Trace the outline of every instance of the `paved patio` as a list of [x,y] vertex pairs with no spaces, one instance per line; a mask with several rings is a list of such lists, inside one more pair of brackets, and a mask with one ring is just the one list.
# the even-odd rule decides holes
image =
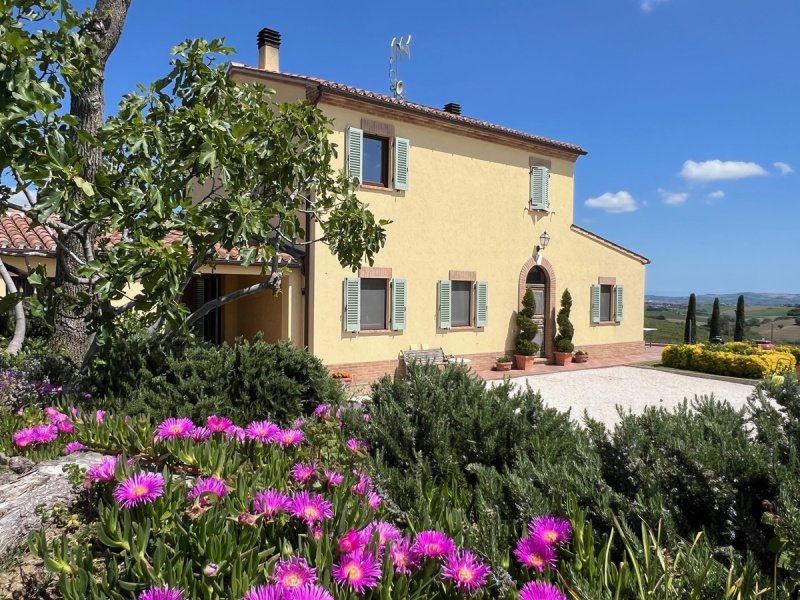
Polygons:
[[619,357],[606,359],[590,357],[586,363],[570,363],[564,366],[536,364],[531,371],[515,370],[501,372],[490,370],[479,370],[475,372],[486,381],[502,380],[506,377],[517,378],[568,372],[635,364],[647,361],[659,361],[664,347],[663,345],[644,346],[644,352]]

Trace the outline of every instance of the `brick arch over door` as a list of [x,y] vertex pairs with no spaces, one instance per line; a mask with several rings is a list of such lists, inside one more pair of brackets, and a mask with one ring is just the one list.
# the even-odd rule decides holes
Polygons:
[[555,306],[557,301],[556,296],[556,279],[555,272],[552,265],[546,258],[542,256],[538,265],[535,257],[530,258],[522,267],[520,272],[518,286],[518,310],[522,309],[522,300],[526,290],[526,284],[527,276],[531,269],[538,266],[546,273],[547,279],[546,293],[548,310],[545,316],[547,337],[544,340],[544,356],[551,359],[553,355],[553,341],[555,333]]

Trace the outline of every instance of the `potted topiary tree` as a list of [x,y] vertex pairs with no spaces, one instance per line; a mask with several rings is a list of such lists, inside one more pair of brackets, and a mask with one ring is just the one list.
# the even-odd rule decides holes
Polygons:
[[534,359],[539,350],[539,346],[534,340],[539,328],[533,320],[536,304],[532,289],[529,288],[524,295],[522,303],[524,308],[519,311],[516,320],[518,331],[515,346],[515,352],[514,356],[516,368],[522,370],[529,370],[533,369]]
[[557,324],[558,332],[554,340],[554,344],[555,350],[554,355],[555,365],[564,366],[567,362],[571,362],[574,345],[572,341],[574,333],[574,328],[569,318],[572,302],[571,296],[568,289],[565,289],[562,295],[561,302],[561,307],[557,316]]

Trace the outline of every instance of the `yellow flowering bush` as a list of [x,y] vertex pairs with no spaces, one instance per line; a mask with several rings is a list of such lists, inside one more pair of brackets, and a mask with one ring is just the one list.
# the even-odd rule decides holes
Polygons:
[[674,368],[728,376],[756,379],[768,377],[774,373],[793,371],[797,364],[797,359],[792,353],[778,349],[772,350],[762,350],[741,342],[737,342],[714,347],[702,344],[669,346],[662,352],[662,365]]

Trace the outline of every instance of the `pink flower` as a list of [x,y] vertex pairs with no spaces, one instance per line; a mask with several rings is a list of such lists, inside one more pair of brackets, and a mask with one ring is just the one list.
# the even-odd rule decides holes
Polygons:
[[560,545],[568,542],[571,536],[571,523],[567,520],[548,515],[533,518],[528,529],[530,536],[536,538],[549,545]]
[[409,537],[405,537],[393,543],[389,552],[389,555],[393,563],[395,569],[399,574],[409,575],[413,569],[418,566],[418,561],[411,551],[411,541]]
[[339,585],[347,586],[358,594],[362,593],[367,589],[376,588],[381,576],[381,569],[380,565],[373,555],[363,550],[358,550],[350,554],[344,555],[337,564],[333,566],[331,573]]
[[371,422],[371,417],[368,413],[364,413],[362,417],[364,422],[369,423]]
[[282,447],[286,447],[290,446],[292,447],[300,445],[305,440],[305,436],[303,432],[297,429],[287,429],[285,430],[280,430],[275,437],[275,441]]
[[451,580],[459,591],[469,594],[473,594],[485,584],[490,572],[489,567],[477,559],[474,554],[467,550],[452,552],[445,561],[442,567],[442,578]]
[[357,495],[363,495],[370,491],[372,487],[372,482],[371,478],[367,475],[354,469],[353,473],[359,477],[359,482],[351,487],[352,492]]
[[241,512],[237,518],[237,522],[242,525],[253,526],[256,522],[256,516],[250,513],[246,512]]
[[305,423],[305,419],[302,417],[297,417],[293,422],[293,427],[297,429],[301,428]]
[[380,495],[373,491],[369,491],[367,495],[369,507],[376,511],[380,506],[382,502]]
[[104,423],[106,412],[105,410],[97,410],[95,414],[95,421],[100,424]]
[[29,428],[24,428],[19,430],[12,435],[12,439],[15,445],[19,447],[26,447],[35,443],[33,433],[33,427]]
[[438,558],[446,556],[455,550],[455,545],[452,539],[443,532],[434,530],[426,530],[418,533],[411,549],[413,555],[423,558]]
[[531,568],[540,572],[555,568],[556,558],[556,553],[552,546],[537,538],[531,537],[525,537],[520,540],[514,552],[519,562],[526,567]]
[[365,441],[353,438],[351,438],[346,441],[347,448],[352,452],[356,453],[361,451],[365,451],[367,448],[367,444]]
[[216,415],[211,415],[207,417],[207,428],[211,431],[215,433],[225,432],[228,428],[232,426],[233,424],[231,420],[225,417],[221,417]]
[[304,520],[310,526],[333,516],[332,507],[332,503],[328,501],[318,494],[303,491],[296,494],[290,501],[289,510],[294,516]]
[[19,447],[25,447],[30,445],[45,444],[51,442],[57,438],[58,434],[58,429],[55,425],[50,424],[46,425],[40,425],[21,429],[12,435],[13,442]]
[[289,505],[291,500],[290,497],[282,492],[272,489],[267,489],[256,494],[253,501],[253,511],[256,513],[262,513],[268,517],[272,517],[280,512],[288,510]]
[[164,494],[164,480],[162,475],[158,473],[151,473],[141,472],[133,475],[119,484],[113,493],[113,497],[120,507],[125,509],[152,502]]
[[291,470],[291,475],[294,480],[301,483],[306,483],[316,475],[317,464],[312,462],[313,463],[298,463],[293,466]]
[[117,456],[105,456],[99,464],[92,465],[87,470],[86,474],[85,485],[90,485],[96,482],[108,482],[115,479]]
[[314,411],[314,415],[320,418],[325,418],[331,416],[331,404],[321,404],[316,407]]
[[244,429],[240,427],[235,425],[231,425],[225,429],[224,434],[230,439],[234,439],[238,442],[242,442],[245,440],[246,434]]
[[324,469],[324,475],[326,480],[329,485],[335,487],[341,485],[344,480],[344,476],[336,471],[332,470]]
[[352,553],[356,550],[361,548],[365,545],[369,538],[361,531],[351,529],[338,539],[338,548],[341,553],[346,554]]
[[283,590],[280,586],[273,584],[265,584],[250,589],[244,596],[242,600],[284,600],[284,595]]
[[174,438],[190,438],[195,427],[192,421],[187,418],[168,418],[161,423],[157,428],[156,434],[154,438],[156,441]]
[[550,583],[541,581],[533,581],[525,584],[520,591],[519,600],[567,600],[567,598],[560,590]]
[[203,426],[199,426],[194,428],[192,432],[191,437],[195,442],[200,442],[204,441],[208,439],[212,436],[212,431],[208,428]]
[[277,561],[273,573],[273,580],[281,587],[285,590],[297,588],[306,584],[311,584],[316,583],[317,579],[316,571],[302,558],[294,556],[286,560]]
[[65,454],[71,454],[86,449],[86,446],[79,442],[76,441],[65,444],[64,451]]
[[184,590],[181,588],[170,588],[169,584],[161,587],[152,586],[139,595],[138,600],[184,600]]
[[284,597],[284,600],[334,600],[332,595],[324,588],[316,584],[306,584],[288,592]]
[[251,423],[246,427],[245,431],[248,438],[265,443],[272,443],[281,429],[275,424],[269,421],[257,421]]
[[74,429],[73,424],[69,421],[58,421],[56,424],[58,431],[64,433],[71,433]]
[[225,497],[228,491],[224,480],[214,477],[199,478],[187,495],[190,500],[199,500],[200,505],[204,506],[208,506],[208,495],[214,495],[219,499]]
[[377,534],[378,544],[382,546],[388,543],[399,541],[402,537],[402,531],[394,525],[385,521],[379,521],[374,521],[365,528],[364,531],[369,539]]
[[214,577],[218,574],[219,570],[219,566],[215,563],[208,563],[203,569],[204,576],[210,577]]
[[52,407],[46,407],[43,411],[50,419],[51,424],[56,424],[60,423],[67,422],[69,419],[68,415]]

